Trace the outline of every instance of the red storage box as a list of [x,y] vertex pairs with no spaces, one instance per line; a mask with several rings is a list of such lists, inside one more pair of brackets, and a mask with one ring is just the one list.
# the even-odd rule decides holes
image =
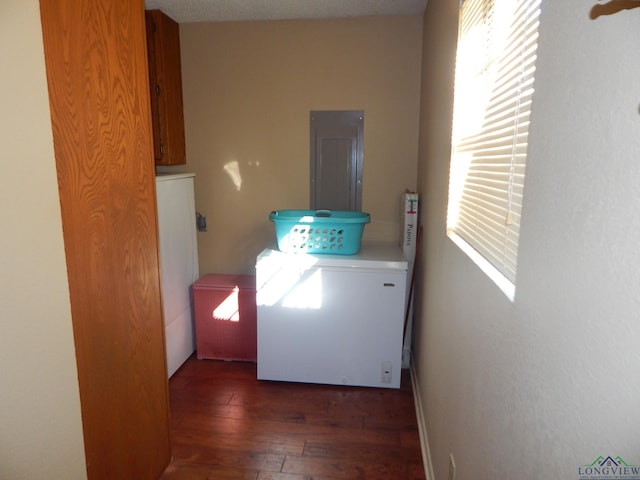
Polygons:
[[207,274],[193,284],[197,359],[215,359],[253,361],[257,361],[256,288],[255,276],[249,275]]

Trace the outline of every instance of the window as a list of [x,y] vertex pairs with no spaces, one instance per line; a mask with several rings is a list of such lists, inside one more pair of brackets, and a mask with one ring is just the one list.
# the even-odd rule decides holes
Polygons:
[[447,229],[449,237],[475,260],[510,298],[514,299],[519,229],[523,193],[531,101],[533,92],[540,0],[465,0],[461,7],[458,45],[457,50]]

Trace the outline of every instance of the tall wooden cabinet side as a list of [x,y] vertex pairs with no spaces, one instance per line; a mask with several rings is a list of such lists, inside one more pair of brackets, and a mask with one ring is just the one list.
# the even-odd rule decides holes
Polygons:
[[148,47],[150,88],[154,142],[154,155],[156,165],[177,165],[186,163],[186,157],[181,67],[179,29],[179,25],[160,10],[148,10],[146,16],[147,43]]
[[67,267],[88,479],[158,479],[170,461],[169,405],[160,283],[158,232],[155,197],[155,173],[153,164],[143,1],[81,0],[40,0],[40,7],[55,156]]

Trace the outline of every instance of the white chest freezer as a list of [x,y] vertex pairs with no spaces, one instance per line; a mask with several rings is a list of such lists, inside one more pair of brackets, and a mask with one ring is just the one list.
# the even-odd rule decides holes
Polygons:
[[400,388],[405,295],[408,264],[400,248],[394,245],[363,245],[358,255],[337,255],[284,253],[274,249],[267,249],[259,254],[256,265],[257,339],[257,374],[259,379],[358,386]]

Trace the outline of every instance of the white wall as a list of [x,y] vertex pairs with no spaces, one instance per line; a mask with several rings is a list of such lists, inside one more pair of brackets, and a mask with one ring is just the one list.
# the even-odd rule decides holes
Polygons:
[[429,0],[425,14],[419,183],[424,199],[425,252],[420,262],[422,270],[416,327],[415,366],[436,479],[447,479],[449,453],[455,454],[458,479],[578,479],[578,467],[590,463],[601,455],[620,456],[630,464],[640,464],[640,241],[640,8],[590,20],[590,10],[597,2],[543,0],[537,70],[515,300],[512,304],[445,235],[452,80],[457,1]]
[[0,337],[0,478],[13,480],[50,478],[75,480],[86,478],[79,395],[56,177],[38,0],[3,0],[0,4],[0,57],[3,69],[0,84],[0,138],[2,142],[2,183],[0,190]]

